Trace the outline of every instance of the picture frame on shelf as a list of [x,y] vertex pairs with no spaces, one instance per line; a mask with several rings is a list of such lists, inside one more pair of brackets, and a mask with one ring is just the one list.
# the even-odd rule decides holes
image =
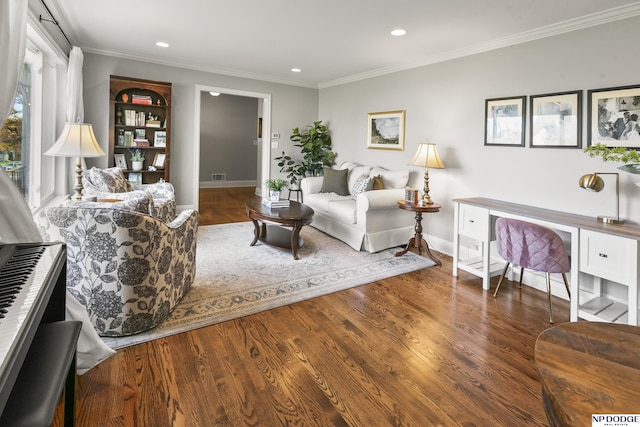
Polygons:
[[367,123],[367,149],[380,149],[404,151],[405,137],[405,110],[395,110],[397,111],[376,112],[368,114]]
[[114,156],[115,166],[121,169],[125,170],[127,169],[127,165],[125,155],[121,153],[115,153]]
[[532,148],[542,147],[547,148],[581,148],[582,120],[582,91],[570,91],[557,93],[530,96],[530,136],[529,143]]
[[137,172],[135,173],[129,173],[128,176],[128,181],[133,184],[142,184],[142,173]]
[[514,146],[525,147],[525,124],[526,102],[526,96],[517,96],[513,97],[485,99],[485,146]]
[[588,90],[588,100],[587,117],[588,121],[587,130],[587,146],[594,145],[599,143],[611,147],[636,148],[640,147],[640,102],[640,85],[626,86]]
[[164,153],[156,153],[153,161],[152,166],[156,168],[157,169],[164,169],[165,162],[166,158],[166,154]]
[[156,131],[154,134],[154,146],[157,147],[166,147],[166,131]]

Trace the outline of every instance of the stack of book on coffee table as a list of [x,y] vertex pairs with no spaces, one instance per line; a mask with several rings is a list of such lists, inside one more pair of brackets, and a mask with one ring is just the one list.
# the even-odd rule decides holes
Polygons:
[[263,198],[262,200],[262,204],[270,208],[286,208],[290,206],[290,202],[288,199],[282,200],[272,200],[268,198]]

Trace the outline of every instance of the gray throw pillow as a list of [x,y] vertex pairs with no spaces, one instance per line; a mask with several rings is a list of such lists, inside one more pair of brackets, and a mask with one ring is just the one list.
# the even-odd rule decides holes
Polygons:
[[329,193],[333,192],[339,195],[346,196],[349,194],[348,189],[348,169],[338,170],[333,169],[325,167],[324,172],[323,181],[320,193]]

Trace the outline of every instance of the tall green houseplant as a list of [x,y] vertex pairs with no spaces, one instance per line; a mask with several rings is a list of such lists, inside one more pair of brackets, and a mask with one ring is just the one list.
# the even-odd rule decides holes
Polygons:
[[323,174],[323,167],[333,166],[336,155],[331,149],[332,142],[328,127],[320,121],[315,121],[312,126],[307,126],[307,129],[301,130],[297,127],[292,130],[292,134],[289,139],[294,142],[294,147],[300,147],[303,157],[303,161],[297,161],[283,152],[281,156],[274,158],[280,162],[276,163],[281,167],[280,172],[286,173],[292,185],[296,185],[300,180],[306,176],[318,176]]

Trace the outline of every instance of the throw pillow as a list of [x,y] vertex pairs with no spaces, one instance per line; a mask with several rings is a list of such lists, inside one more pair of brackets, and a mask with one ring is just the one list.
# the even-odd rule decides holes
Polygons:
[[132,190],[130,185],[120,168],[116,167],[107,169],[101,169],[94,167],[87,171],[86,175],[89,181],[101,192],[116,193],[128,192]]
[[333,192],[344,196],[348,195],[348,188],[347,183],[349,169],[337,170],[325,167],[324,172],[323,181],[320,193],[329,193]]
[[384,189],[384,185],[382,177],[379,175],[372,177],[372,189],[375,190],[380,190]]
[[369,191],[373,189],[373,180],[369,178],[367,174],[364,174],[357,178],[353,186],[353,189],[351,194],[353,199],[357,199],[358,194],[363,193],[361,192]]
[[408,170],[388,170],[378,167],[374,167],[371,172],[371,176],[380,175],[384,183],[384,188],[402,188],[406,187],[409,178],[409,174]]

